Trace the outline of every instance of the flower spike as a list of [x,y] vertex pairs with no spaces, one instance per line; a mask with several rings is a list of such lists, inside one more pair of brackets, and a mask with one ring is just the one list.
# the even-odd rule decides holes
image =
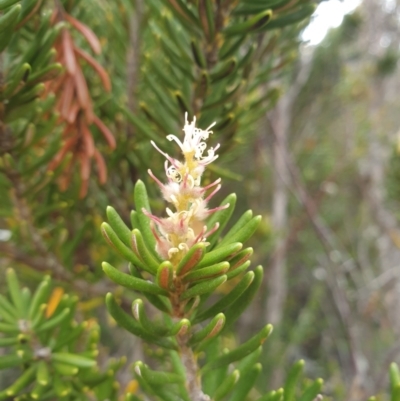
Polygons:
[[[165,157],[165,171],[168,183],[162,183],[149,169],[148,172],[151,177],[159,186],[165,200],[174,206],[166,209],[167,218],[159,218],[144,210],[143,211],[152,221],[152,231],[156,241],[156,249],[162,258],[167,259],[176,267],[193,245],[199,242],[206,242],[207,237],[218,229],[218,223],[208,231],[204,221],[211,214],[222,208],[207,209],[207,205],[210,200],[221,188],[220,178],[204,187],[201,186],[201,178],[206,166],[218,158],[215,152],[219,147],[219,143],[214,147],[207,148],[206,141],[212,133],[211,129],[216,123],[212,123],[205,131],[196,127],[196,117],[189,123],[187,112],[185,115],[184,136],[183,140],[174,135],[168,135],[167,139],[176,143],[182,152],[184,160],[180,161],[173,158],[151,141],[152,146]],[[206,197],[206,191],[211,190]],[[207,155],[203,154],[207,149]]]

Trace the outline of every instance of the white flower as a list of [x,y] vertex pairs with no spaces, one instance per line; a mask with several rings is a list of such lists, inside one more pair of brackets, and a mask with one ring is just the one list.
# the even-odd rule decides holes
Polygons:
[[170,141],[174,140],[178,144],[182,151],[184,155],[186,160],[191,157],[193,157],[203,165],[203,166],[210,163],[216,159],[219,155],[215,155],[215,151],[219,148],[219,144],[214,148],[210,148],[208,151],[208,156],[203,156],[204,151],[207,147],[206,143],[201,141],[209,139],[209,135],[213,133],[210,129],[215,125],[215,122],[212,124],[205,130],[200,129],[195,127],[196,117],[194,117],[192,122],[189,124],[187,117],[187,113],[185,113],[185,125],[183,129],[185,136],[182,143],[179,138],[174,135],[168,135],[167,138]]

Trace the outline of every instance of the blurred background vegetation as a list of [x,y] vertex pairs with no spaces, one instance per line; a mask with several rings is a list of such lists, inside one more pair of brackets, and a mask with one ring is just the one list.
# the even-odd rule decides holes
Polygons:
[[[165,139],[166,134],[180,134],[185,112],[197,116],[201,129],[216,121],[211,144],[221,143],[220,157],[209,170],[206,180],[222,176],[223,187],[214,204],[232,192],[238,193],[237,216],[249,208],[264,218],[252,245],[255,250],[254,263],[265,266],[264,286],[251,308],[243,315],[229,341],[246,338],[267,321],[276,328],[261,357],[264,369],[257,386],[263,391],[280,386],[290,365],[299,358],[306,360],[306,377],[324,377],[326,399],[361,400],[386,391],[389,362],[400,362],[400,224],[399,220],[400,172],[400,80],[397,68],[400,36],[398,0],[365,0],[315,47],[302,43],[301,36],[316,5],[306,1],[257,2],[216,1],[225,10],[210,24],[207,12],[194,1],[128,0],[94,2],[69,0],[59,3],[65,12],[90,27],[98,38],[99,43],[61,15],[58,27],[53,5],[42,2],[40,12],[15,31],[0,58],[1,83],[4,94],[25,61],[31,64],[31,75],[69,57],[57,58],[66,48],[54,41],[48,46],[42,32],[62,31],[68,22],[74,47],[91,54],[105,71],[85,59],[79,64],[88,85],[93,111],[107,127],[86,120],[90,134],[85,131],[84,122],[63,120],[62,107],[57,101],[57,93],[62,87],[65,70],[58,72],[59,86],[47,78],[34,95],[29,92],[40,80],[14,88],[15,97],[2,95],[0,137],[0,278],[8,265],[18,270],[22,283],[35,288],[45,271],[50,273],[60,287],[79,295],[79,313],[98,318],[102,330],[100,358],[125,355],[130,363],[147,352],[140,342],[111,323],[104,310],[104,294],[112,285],[102,277],[101,262],[107,260],[122,265],[101,237],[99,227],[109,203],[128,221],[133,204],[133,186],[138,178],[146,181],[154,210],[161,214],[164,207],[156,186],[148,179],[147,168],[161,173],[164,161],[149,144],[152,139],[172,155],[174,151]],[[80,137],[63,153],[70,134],[64,127],[76,123],[75,129],[89,134],[99,154],[88,152]],[[131,379],[129,363],[119,371],[119,382],[125,387]],[[258,16],[252,25],[240,26],[243,16]],[[268,14],[260,15],[267,8],[275,12],[270,22]],[[0,387],[10,379],[0,373]],[[5,283],[0,279],[0,292],[5,291]],[[28,53],[36,45],[35,55]],[[77,115],[86,115],[84,107]],[[112,85],[108,89],[107,73]]]

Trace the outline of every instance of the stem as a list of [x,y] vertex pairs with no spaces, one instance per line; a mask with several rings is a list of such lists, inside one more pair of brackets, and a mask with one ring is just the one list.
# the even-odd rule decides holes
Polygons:
[[198,367],[196,358],[191,348],[187,346],[187,342],[188,338],[186,334],[183,336],[178,336],[177,338],[181,360],[184,367],[186,371],[186,385],[189,397],[191,401],[209,401],[211,400],[209,396],[203,393],[201,386],[200,377],[198,371]]

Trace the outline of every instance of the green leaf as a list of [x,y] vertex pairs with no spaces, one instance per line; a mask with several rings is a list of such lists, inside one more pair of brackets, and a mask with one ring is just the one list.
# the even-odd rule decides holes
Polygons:
[[198,0],[198,11],[200,22],[203,28],[203,30],[210,43],[214,39],[215,29],[215,21],[213,6],[213,0]]
[[301,396],[298,400],[299,401],[313,401],[321,391],[322,389],[323,384],[323,380],[321,379],[317,379],[311,384],[307,387]]
[[43,322],[36,327],[36,332],[39,333],[49,330],[50,330],[59,325],[64,321],[70,316],[70,310],[69,308],[65,308],[60,312],[47,321]]
[[0,0],[0,10],[3,10],[13,5],[19,1],[21,0]]
[[132,246],[138,256],[146,266],[148,271],[150,271],[155,275],[157,271],[159,266],[159,261],[153,256],[155,252],[151,252],[145,242],[141,232],[137,229],[132,230]]
[[144,309],[143,301],[140,299],[136,299],[132,304],[132,313],[135,318],[140,324],[145,331],[152,335],[156,337],[165,335],[167,331],[167,327],[163,326],[148,319],[148,318]]
[[232,57],[218,64],[210,74],[210,78],[213,83],[214,83],[230,76],[236,69],[238,63],[236,57]]
[[221,247],[205,254],[204,258],[196,265],[196,269],[198,269],[218,263],[228,259],[240,251],[242,247],[242,243],[234,243]]
[[188,319],[184,318],[177,322],[172,325],[166,333],[165,336],[167,337],[186,334],[189,330],[191,326],[191,322]]
[[13,324],[17,321],[18,317],[17,312],[13,305],[4,297],[0,294],[0,316],[7,322]]
[[281,388],[276,391],[272,391],[266,394],[257,400],[258,401],[282,401],[283,399],[284,394],[284,390]]
[[[202,381],[202,386],[205,393],[210,395],[214,394],[216,390],[225,379],[228,375],[228,366],[226,365],[221,367],[205,373],[201,375]],[[212,361],[218,358],[221,352],[228,352],[228,349],[223,348],[221,336],[218,336],[204,343],[204,347],[202,347],[206,354],[206,361]]]
[[224,330],[225,331],[241,316],[244,311],[249,305],[255,296],[258,290],[262,283],[263,274],[263,270],[261,266],[258,266],[254,271],[254,279],[249,287],[226,309],[224,311],[226,318],[226,324]]
[[52,367],[54,367],[55,371],[61,375],[64,376],[74,376],[79,372],[79,368],[70,364],[63,363],[56,361],[52,361]]
[[190,339],[188,344],[191,346],[195,345],[204,340],[212,338],[219,334],[223,327],[225,323],[225,317],[223,313],[220,313],[214,317],[206,326],[193,335]]
[[172,341],[165,339],[161,339],[151,335],[145,331],[137,321],[122,310],[120,306],[116,302],[113,295],[109,292],[106,296],[106,302],[107,308],[109,312],[119,325],[138,337],[144,340],[155,344],[168,349],[177,349],[176,345]]
[[40,82],[44,82],[55,79],[56,78],[60,75],[63,70],[63,65],[59,63],[54,63],[50,65],[49,65],[42,69],[29,76],[28,83],[30,85]]
[[135,363],[134,368],[135,373],[140,376],[149,384],[153,386],[163,386],[167,384],[183,383],[186,377],[175,373],[163,372],[159,372],[149,369],[147,365],[140,361]]
[[397,364],[395,363],[391,363],[389,372],[390,378],[390,382],[392,387],[393,387],[400,383],[400,372]]
[[[238,65],[238,69],[240,69],[245,67],[250,64],[249,63],[253,61],[253,57],[257,48],[257,45],[254,43],[255,44],[251,45],[243,57],[239,59]],[[247,79],[248,76],[245,73],[243,77]]]
[[63,398],[68,396],[71,392],[71,385],[69,381],[62,380],[62,379],[59,375],[55,375],[53,379],[52,385],[58,399],[63,399]]
[[307,18],[313,14],[316,8],[316,4],[309,4],[311,3],[300,6],[297,10],[282,16],[277,16],[277,18],[273,19],[267,24],[257,30],[257,32],[262,32],[267,30],[280,29],[288,25],[294,24],[299,22]]
[[122,256],[127,260],[133,264],[150,273],[154,272],[140,260],[137,255],[120,240],[114,231],[111,226],[106,223],[102,223],[101,227],[102,233],[107,242]]
[[119,238],[124,242],[126,246],[131,247],[131,238],[132,236],[131,231],[113,207],[107,206],[106,212],[109,223],[112,228]]
[[220,401],[230,392],[231,392],[240,377],[240,373],[237,369],[232,372],[232,373],[228,375],[217,389],[213,397],[214,401]]
[[7,105],[7,111],[11,110],[15,107],[17,107],[25,103],[31,102],[43,94],[45,90],[45,83],[39,83],[32,87],[26,87],[24,88],[14,96],[11,99]]
[[36,382],[33,388],[30,393],[31,398],[34,400],[42,400],[46,398],[42,396],[47,392],[48,388],[47,387],[42,385],[36,381]]
[[228,57],[233,55],[240,47],[243,42],[247,39],[247,35],[240,35],[239,37],[233,38],[226,38],[221,47],[219,53],[219,57],[222,61],[223,60]]
[[226,209],[220,210],[214,213],[211,217],[207,222],[207,227],[209,231],[212,228],[218,223],[219,225],[218,229],[206,239],[210,244],[210,251],[214,246],[216,242],[217,242],[222,231],[225,227],[231,217],[236,203],[237,197],[234,193],[229,195],[224,199],[220,205],[221,206],[230,205]]
[[217,277],[227,272],[230,266],[228,262],[222,262],[217,264],[196,270],[191,272],[184,276],[182,281],[185,283],[191,283],[199,281],[207,280],[212,278]]
[[197,18],[193,12],[183,0],[164,0],[164,2],[168,4],[173,11],[176,16],[184,20],[192,26],[196,26],[197,27],[199,26],[199,22]]
[[178,265],[176,271],[176,275],[179,276],[183,275],[187,273],[193,269],[198,267],[201,263],[204,256],[206,252],[206,243],[200,242],[192,246],[187,253],[182,259]]
[[26,82],[29,76],[31,70],[31,66],[27,63],[22,63],[18,68],[15,73],[12,77],[7,83],[7,85],[1,97],[5,99],[8,99],[14,92],[21,83],[21,81],[22,81]]
[[232,304],[243,294],[253,281],[254,277],[254,272],[251,271],[245,274],[241,280],[236,286],[230,293],[224,296],[217,302],[212,306],[206,310],[199,313],[193,320],[193,324],[195,324],[205,320],[224,310]]
[[16,379],[14,383],[5,390],[6,396],[7,394],[10,398],[11,397],[15,395],[29,385],[30,385],[33,380],[34,380],[35,376],[36,365],[33,365],[27,369]]
[[19,282],[16,274],[14,270],[10,268],[6,270],[6,279],[8,286],[10,294],[12,300],[14,305],[19,313],[20,317],[23,317],[25,312],[22,297],[22,295]]
[[[163,298],[160,298],[158,295],[147,292],[143,292],[143,294],[151,304],[161,311],[162,311],[168,314],[170,313],[170,305],[169,301]],[[141,280],[143,280],[143,278],[139,271],[131,264],[129,264],[129,270],[132,275],[133,276]]]
[[391,391],[391,401],[400,401],[400,374],[398,366],[396,363],[391,363],[389,373],[390,377]]
[[42,360],[41,359],[38,363],[36,378],[37,382],[42,386],[46,386],[49,383],[50,379],[50,373],[46,361]]
[[188,113],[192,115],[193,113],[191,105],[188,100],[185,96],[181,91],[174,91],[173,94],[182,113],[188,112]]
[[18,18],[20,14],[21,10],[21,5],[17,4],[4,14],[0,16],[0,34],[7,32],[9,35],[11,31],[12,32],[18,21]]
[[220,277],[203,282],[195,285],[187,290],[181,295],[180,300],[182,301],[188,299],[193,298],[197,296],[213,292],[214,290],[226,281],[226,277],[225,275]]
[[131,225],[134,230],[134,228],[138,228],[140,227],[140,223],[139,221],[137,212],[135,210],[131,210],[130,217]]
[[[203,53],[199,46],[199,44],[197,40],[193,39],[191,41],[191,47],[193,55],[193,57],[195,61],[200,68],[205,69],[206,67],[206,61]],[[176,82],[174,85],[174,88],[176,88]]]
[[304,360],[299,360],[292,366],[287,376],[284,387],[284,401],[294,401],[295,399],[295,392],[297,383],[302,372],[304,367]]
[[[138,131],[145,136],[150,139],[153,140],[160,142],[160,138],[157,135],[148,124],[149,123],[144,122],[138,117],[134,114],[129,111],[126,107],[119,106],[119,108],[121,112],[127,119],[131,124],[133,124]],[[137,210],[137,211],[139,215],[139,210]]]
[[253,253],[253,248],[249,247],[240,252],[236,255],[229,261],[230,263],[230,270],[234,270],[239,267],[241,266],[250,259]]
[[154,284],[146,280],[140,279],[121,272],[108,263],[103,261],[102,266],[103,270],[109,278],[118,284],[130,289],[137,291],[144,292],[156,295],[160,295],[167,296],[168,294],[166,291]]
[[241,228],[237,231],[231,234],[228,238],[229,239],[223,238],[222,240],[216,247],[217,249],[224,245],[225,245],[230,242],[239,242],[243,243],[247,241],[253,235],[260,223],[262,218],[263,217],[259,215],[254,217]]
[[151,210],[145,185],[141,180],[138,180],[135,186],[134,193],[134,200],[139,221],[140,225],[140,230],[142,234],[147,248],[156,254],[155,249],[156,245],[156,241],[152,232],[151,228],[150,219],[143,213],[142,209],[144,209],[151,214]]
[[262,346],[260,346],[253,352],[244,358],[240,362],[237,367],[238,368],[240,372],[244,372],[248,370],[256,364],[262,352]]
[[258,363],[245,370],[241,370],[240,378],[236,385],[234,389],[233,395],[229,399],[229,401],[242,401],[246,399],[246,397],[251,390],[255,383],[260,373],[261,373],[262,367],[260,363]]
[[228,242],[232,242],[231,239],[236,233],[240,230],[252,219],[253,215],[253,214],[252,210],[247,210],[246,212],[242,214],[242,215],[232,227],[224,236],[223,241]]
[[96,365],[96,361],[80,355],[70,353],[58,352],[54,352],[56,353],[52,353],[51,357],[53,361],[58,362],[69,365],[79,368],[87,368],[92,367]]
[[173,287],[174,268],[170,261],[165,261],[159,265],[156,278],[158,286],[162,288],[167,291],[172,291]]
[[39,102],[36,98],[34,101],[30,102],[27,103],[14,108],[10,111],[7,108],[6,112],[7,114],[5,120],[6,123],[10,123],[20,118],[33,118],[33,115],[40,114],[41,110],[39,106],[40,104]]
[[19,355],[15,354],[12,354],[8,355],[2,355],[0,359],[0,370],[5,369],[7,369],[18,366],[23,364],[23,360],[22,359]]
[[11,338],[4,337],[0,337],[0,347],[4,347],[18,344],[18,337],[9,337]]
[[270,20],[272,16],[272,10],[265,10],[252,17],[241,23],[237,23],[229,26],[224,29],[223,32],[226,35],[244,35],[248,33],[263,29],[267,25]]
[[16,322],[14,323],[4,323],[0,322],[0,333],[11,334],[16,334],[20,332],[20,330]]
[[235,349],[226,354],[225,354],[206,364],[201,370],[203,373],[219,367],[224,366],[239,360],[245,357],[256,350],[265,341],[272,331],[272,325],[266,325],[262,330],[246,342]]
[[45,319],[45,313],[47,308],[47,304],[41,304],[38,311],[33,318],[32,323],[32,329],[36,329]]
[[274,9],[282,7],[291,1],[289,0],[268,0],[268,1],[257,3],[259,2],[241,2],[233,11],[233,15],[244,15],[255,14],[263,11],[267,9]]
[[400,401],[400,384],[398,384],[392,389],[391,400],[392,401]]
[[247,270],[251,263],[251,261],[248,261],[243,264],[238,266],[233,269],[230,269],[227,273],[227,280],[230,280],[237,276],[243,272]]
[[[233,101],[238,98],[239,94],[241,93],[239,90],[246,81],[240,81],[235,87],[227,89],[215,99],[216,98],[211,98],[209,102],[205,102],[202,108],[204,110],[211,109],[218,106],[225,104],[228,102]],[[233,113],[228,113],[224,118],[219,120],[214,129],[215,131],[219,131],[224,129],[231,125],[236,119],[236,115]]]
[[88,326],[87,322],[82,322],[82,323],[78,325],[75,327],[70,328],[68,334],[63,336],[58,336],[55,343],[51,347],[52,351],[57,351],[59,350],[66,345],[68,345],[74,342],[83,332],[87,327]]

